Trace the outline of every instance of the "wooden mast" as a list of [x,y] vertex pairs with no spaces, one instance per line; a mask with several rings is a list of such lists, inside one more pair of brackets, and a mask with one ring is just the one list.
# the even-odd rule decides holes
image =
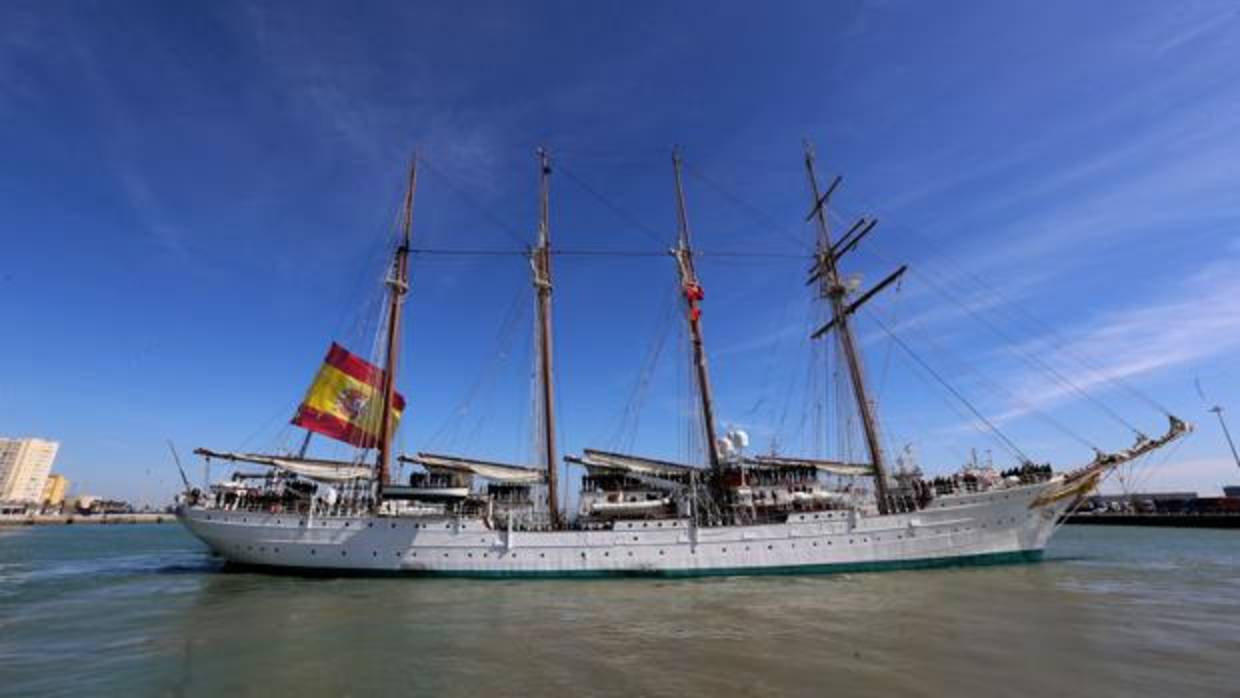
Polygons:
[[690,233],[682,179],[682,163],[678,149],[674,149],[672,155],[675,177],[678,223],[678,245],[670,251],[676,259],[684,296],[688,312],[687,316],[692,345],[693,359],[702,413],[704,435],[709,463],[716,476],[721,475],[722,465],[717,445],[712,394],[700,321],[701,309],[697,306],[704,296],[696,275],[690,241]]
[[551,317],[551,296],[552,292],[550,254],[549,219],[549,189],[551,169],[549,152],[541,148],[537,151],[540,170],[540,209],[537,245],[531,253],[534,286],[537,294],[537,315],[539,330],[538,340],[541,388],[543,439],[547,486],[547,505],[552,527],[557,529],[563,527],[558,497],[558,474],[555,436],[554,385]]
[[378,452],[378,479],[380,490],[389,484],[392,455],[392,444],[394,423],[393,414],[397,367],[400,349],[401,321],[405,296],[408,291],[408,262],[411,245],[412,214],[417,182],[417,171],[418,157],[415,151],[410,168],[408,186],[404,202],[402,221],[402,240],[396,251],[391,274],[386,281],[390,290],[383,384],[382,389],[382,406]]
[[847,290],[840,277],[837,265],[837,254],[833,247],[826,213],[827,200],[836,183],[824,195],[820,194],[815,167],[815,153],[808,140],[805,144],[805,164],[813,198],[814,209],[811,215],[816,219],[818,231],[816,257],[816,267],[821,295],[829,300],[833,313],[833,326],[837,331],[849,373],[853,392],[862,421],[866,442],[874,472],[876,499],[880,513],[888,513],[887,471],[874,408],[869,399],[860,356],[849,320],[850,310],[845,303]]

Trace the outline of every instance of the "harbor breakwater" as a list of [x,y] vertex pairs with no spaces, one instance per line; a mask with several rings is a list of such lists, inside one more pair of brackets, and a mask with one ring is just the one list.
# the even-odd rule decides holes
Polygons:
[[92,525],[107,524],[148,524],[171,523],[176,521],[175,514],[161,512],[159,513],[100,514],[28,515],[5,517],[0,517],[0,526],[63,525],[71,525],[84,524]]

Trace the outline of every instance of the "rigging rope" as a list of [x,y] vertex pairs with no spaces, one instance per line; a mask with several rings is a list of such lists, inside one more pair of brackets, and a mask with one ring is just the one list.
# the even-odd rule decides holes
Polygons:
[[[1036,369],[1041,370],[1062,386],[1093,404],[1110,418],[1138,435],[1141,433],[1139,429],[1126,420],[1098,398],[1077,385],[1052,366],[1033,353],[1020,349],[1018,342],[987,318],[977,313],[966,303],[958,302],[961,308],[972,317],[980,322],[1006,342],[1005,349],[1018,358],[1024,360]],[[919,278],[923,279],[933,288],[939,288],[930,276],[914,268],[913,273]],[[946,295],[946,290],[942,291]]]
[[453,410],[448,413],[441,424],[427,441],[428,445],[438,449],[440,444],[453,445],[458,442],[470,407],[484,390],[489,391],[497,376],[500,364],[507,360],[511,353],[519,321],[525,314],[526,305],[522,302],[526,296],[526,289],[518,289],[514,293],[495,338],[496,350],[490,362],[482,367],[472,383]]
[[987,426],[992,433],[1015,455],[1024,463],[1033,462],[1001,430],[977,410],[977,408],[952,386],[914,351],[876,315],[871,314],[872,319],[916,362],[942,386],[965,405],[974,416]]
[[[1039,326],[1060,343],[1057,349],[1103,382],[1111,383],[1122,388],[1144,403],[1167,416],[1171,416],[1171,412],[1152,398],[1134,387],[1120,376],[1113,376],[1093,365],[1082,356],[1069,349],[1061,334],[1048,324],[1035,316],[1023,306],[1001,292],[998,287],[989,283],[960,263],[951,263],[955,268],[967,279],[983,290],[992,294],[1006,306],[1010,307],[1030,321]],[[888,222],[888,226],[924,243],[928,248],[938,250],[936,254],[942,261],[953,262],[941,249],[941,245],[906,226]],[[1091,396],[1090,401],[1102,408],[1107,414],[1138,434],[1142,433],[1096,399]],[[955,302],[973,315],[967,304],[961,303],[953,299],[948,299]],[[1073,389],[1083,394],[1085,389],[1073,385]],[[1001,335],[1007,341],[1016,344],[1013,340]],[[839,216],[832,211],[832,216]]]
[[558,170],[566,176],[569,181],[573,182],[614,214],[633,225],[642,233],[658,244],[662,245],[668,243],[668,236],[658,231],[631,214],[594,188],[561,162],[558,165]]
[[705,184],[737,208],[747,213],[759,223],[792,242],[798,249],[805,250],[801,255],[812,254],[812,245],[807,244],[805,240],[793,235],[791,231],[798,229],[802,224],[801,220],[786,228],[782,226],[771,216],[757,207],[747,202],[700,171],[694,166],[688,163],[684,163],[684,169],[689,175]]
[[524,246],[527,242],[517,229],[504,219],[478,200],[444,170],[441,169],[423,155],[419,157],[419,162],[441,178],[447,186],[459,196],[466,204],[474,209],[484,217],[500,227],[503,231],[519,245]]
[[[1046,412],[1039,409],[1031,403],[1018,395],[987,375],[974,365],[970,364],[965,364],[966,369],[992,390],[1002,394],[1014,403],[1045,422],[1053,428],[1091,450],[1097,450],[1097,446]],[[949,354],[919,325],[914,325],[910,327],[916,330],[923,341],[940,357]],[[877,317],[877,308],[865,308],[867,315],[871,317]]]
[[675,320],[682,290],[679,283],[675,283],[667,297],[671,302],[665,303],[658,317],[654,337],[628,399],[616,419],[616,426],[609,438],[605,441],[613,451],[629,452],[635,443],[640,424],[640,415],[668,335]]
[[[410,250],[413,255],[434,256],[488,257],[493,256],[528,256],[528,251],[518,250],[467,248],[454,249],[450,248],[414,248]],[[555,257],[650,257],[667,258],[667,251],[623,250],[553,249],[550,254]],[[695,258],[783,259],[794,260],[803,260],[806,256],[787,253],[772,253],[741,251],[724,251],[694,250]]]

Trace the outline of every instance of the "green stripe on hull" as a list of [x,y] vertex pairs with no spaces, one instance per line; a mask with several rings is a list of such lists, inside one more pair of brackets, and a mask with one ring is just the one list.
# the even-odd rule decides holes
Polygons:
[[1032,563],[1042,560],[1043,550],[1027,550],[940,558],[865,562],[755,567],[661,570],[569,570],[562,571],[522,570],[378,570],[290,567],[228,563],[229,568],[302,576],[344,577],[349,576],[381,576],[498,579],[591,579],[614,578],[682,578],[720,576],[803,575],[858,573],[921,569]]

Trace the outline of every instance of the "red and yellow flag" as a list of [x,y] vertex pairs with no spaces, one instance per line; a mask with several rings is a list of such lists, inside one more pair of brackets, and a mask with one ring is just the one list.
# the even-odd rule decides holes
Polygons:
[[[359,447],[368,448],[378,445],[383,400],[382,393],[384,371],[333,342],[320,369],[293,419],[292,424]],[[400,393],[393,393],[393,432],[406,404]]]

